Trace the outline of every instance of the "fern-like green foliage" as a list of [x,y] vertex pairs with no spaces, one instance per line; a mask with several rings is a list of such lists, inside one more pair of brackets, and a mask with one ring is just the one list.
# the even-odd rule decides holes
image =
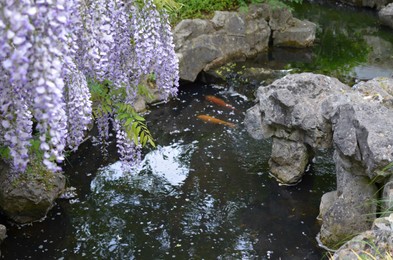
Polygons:
[[[124,131],[126,132],[127,136],[130,140],[133,140],[136,145],[140,144],[144,147],[148,143],[155,148],[154,140],[145,122],[145,119],[136,112],[133,106],[125,102],[126,92],[126,88],[117,88],[113,87],[110,81],[99,82],[95,81],[89,81],[89,85],[93,104],[93,115],[96,119],[105,115],[109,115],[120,121]],[[153,98],[145,85],[140,85],[138,88],[138,94],[142,95],[148,98]]]
[[134,108],[130,105],[125,103],[117,103],[116,106],[117,107],[116,112],[116,119],[122,122],[123,127],[127,135],[130,140],[134,140],[135,145],[141,144],[143,148],[148,143],[155,148],[155,144],[152,136],[146,124],[145,123],[145,119],[136,112]]

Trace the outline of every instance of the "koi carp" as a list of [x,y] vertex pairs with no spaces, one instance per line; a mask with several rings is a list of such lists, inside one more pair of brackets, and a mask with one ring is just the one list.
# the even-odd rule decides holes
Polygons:
[[214,117],[207,115],[198,115],[197,118],[210,123],[224,125],[232,128],[236,128],[236,125],[232,123],[218,119]]
[[214,96],[210,95],[208,95],[204,97],[206,98],[205,99],[210,102],[220,106],[225,107],[230,109],[235,110],[235,109],[236,108],[231,105],[227,103],[223,100]]

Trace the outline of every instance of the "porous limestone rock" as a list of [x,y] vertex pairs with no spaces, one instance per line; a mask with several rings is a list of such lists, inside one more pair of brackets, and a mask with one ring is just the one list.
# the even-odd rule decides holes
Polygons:
[[[308,73],[294,75],[289,75],[281,79],[277,80],[267,87],[260,87],[257,92],[258,104],[247,111],[245,119],[245,125],[248,131],[253,137],[258,139],[271,137],[272,136],[298,143],[300,147],[304,145],[312,149],[303,149],[308,155],[299,157],[309,161],[312,157],[313,149],[324,148],[328,148],[332,146],[332,123],[327,119],[334,114],[333,110],[336,104],[345,102],[345,99],[337,99],[329,100],[334,92],[339,97],[343,91],[350,91],[349,87],[340,82],[336,79],[320,75]],[[278,179],[290,181],[285,184],[293,184],[299,181],[305,170],[307,163],[300,163],[293,166],[290,173],[294,176],[288,176],[288,164],[281,161],[276,160],[275,169],[273,173]],[[290,158],[292,154],[288,153],[283,157]],[[280,172],[279,162],[286,167],[282,167]]]
[[[294,180],[298,181],[306,167],[299,167],[299,161],[293,162],[294,149],[288,147],[306,147],[303,152],[308,153],[308,161],[318,149],[333,147],[337,181],[337,190],[321,208],[320,217],[322,221],[320,236],[320,241],[327,246],[333,247],[347,238],[370,228],[373,221],[376,217],[378,196],[378,188],[385,184],[385,198],[390,198],[390,177],[393,173],[393,169],[385,168],[393,159],[393,111],[388,105],[391,98],[391,89],[390,79],[379,79],[359,84],[353,89],[330,77],[309,73],[302,73],[285,76],[266,87],[260,87],[257,92],[258,103],[246,112],[245,125],[249,133],[254,137],[259,139],[273,137],[273,149],[270,166],[276,170],[271,171],[279,180],[284,181],[283,175],[290,185]],[[376,91],[383,99],[376,99],[370,98],[370,91]],[[280,145],[274,146],[275,140],[280,140]]]
[[304,170],[307,165],[309,161],[309,154],[305,145],[301,143],[279,138],[274,137],[272,144],[272,153],[269,162],[270,170],[273,175],[282,183],[287,184],[295,184],[300,181],[303,175]]

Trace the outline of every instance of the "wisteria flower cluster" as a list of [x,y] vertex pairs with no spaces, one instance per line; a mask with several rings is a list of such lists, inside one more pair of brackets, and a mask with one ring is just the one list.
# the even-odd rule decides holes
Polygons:
[[[175,95],[178,87],[178,63],[174,50],[172,35],[165,12],[157,10],[152,0],[139,1],[135,0],[7,0],[0,3],[0,144],[9,148],[13,161],[13,167],[16,172],[24,172],[28,163],[30,142],[36,133],[41,143],[40,148],[44,154],[43,162],[46,167],[53,171],[61,170],[57,165],[64,160],[64,151],[67,147],[75,151],[83,139],[88,126],[92,119],[92,108],[91,95],[86,79],[100,82],[108,80],[113,88],[124,88],[126,95],[122,97],[115,97],[121,102],[132,104],[136,96],[136,87],[142,78],[151,73],[155,74],[157,85],[162,91],[164,99]],[[117,144],[121,157],[128,161],[138,159],[137,146],[131,144],[124,132],[121,120],[113,120],[117,136]],[[96,119],[103,135],[108,135],[108,117],[116,116],[116,108]]]

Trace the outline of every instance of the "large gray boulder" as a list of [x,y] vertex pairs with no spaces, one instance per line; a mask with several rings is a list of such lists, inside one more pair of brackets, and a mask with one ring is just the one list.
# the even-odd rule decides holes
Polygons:
[[28,223],[40,220],[45,217],[48,211],[54,206],[54,202],[65,189],[65,176],[58,172],[56,173],[49,173],[43,174],[42,178],[30,178],[27,173],[26,176],[21,175],[16,178],[10,174],[9,169],[4,163],[0,163],[0,208],[5,215],[15,222],[20,223]]
[[[393,111],[390,107],[392,80],[382,78],[359,84],[353,89],[334,78],[308,73],[287,75],[266,87],[260,87],[257,92],[258,103],[246,112],[245,125],[249,133],[255,138],[259,139],[273,137],[273,147],[270,161],[271,171],[277,179],[288,184],[292,184],[298,181],[305,172],[305,166],[302,162],[306,160],[310,161],[315,151],[321,148],[334,147],[334,161],[336,166],[337,186],[336,192],[325,196],[321,204],[320,217],[322,221],[320,236],[322,243],[328,246],[336,245],[348,236],[352,236],[370,228],[377,211],[376,200],[391,200],[390,182],[393,169],[387,169],[386,165],[393,161]],[[377,185],[385,185],[384,197],[379,197]],[[392,205],[391,201],[386,205]]]
[[[287,154],[280,157],[290,158],[294,155],[293,151],[297,150],[296,157],[302,160],[292,167],[288,165],[289,161],[285,162],[275,159],[275,152],[273,149],[271,161],[276,163],[270,163],[275,166],[273,173],[278,180],[285,181],[286,184],[293,184],[299,181],[304,172],[307,163],[312,157],[312,150],[305,149],[306,146],[314,149],[321,148],[328,148],[332,146],[332,125],[329,119],[333,114],[334,104],[344,102],[346,100],[341,98],[330,100],[333,93],[339,97],[344,91],[350,91],[350,88],[336,79],[321,75],[317,75],[309,73],[294,75],[289,75],[272,83],[266,87],[260,87],[257,92],[258,104],[246,112],[245,125],[249,133],[256,139],[268,138],[273,136],[280,139],[284,139],[300,144],[291,146],[297,149],[287,149]],[[290,168],[292,177],[288,175]],[[300,151],[305,154],[300,155]],[[282,167],[277,164],[280,163]]]
[[391,28],[393,28],[393,3],[391,3],[381,9],[378,13],[379,19],[382,24]]
[[268,49],[270,40],[273,32],[274,33],[273,42],[277,41],[277,45],[281,46],[300,47],[307,47],[311,45],[315,38],[316,27],[315,24],[293,18],[291,13],[284,9],[276,10],[273,11],[267,4],[256,4],[250,6],[247,12],[238,12],[216,11],[214,17],[210,20],[192,19],[194,20],[183,20],[173,30],[175,49],[179,59],[179,64],[180,78],[189,81],[194,81],[199,73],[224,64],[234,59],[249,57],[255,55]]
[[289,27],[284,30],[273,31],[273,45],[281,47],[289,47],[302,48],[312,46],[314,42],[315,38],[316,24],[308,21],[302,21],[293,17],[292,22],[293,26]]

